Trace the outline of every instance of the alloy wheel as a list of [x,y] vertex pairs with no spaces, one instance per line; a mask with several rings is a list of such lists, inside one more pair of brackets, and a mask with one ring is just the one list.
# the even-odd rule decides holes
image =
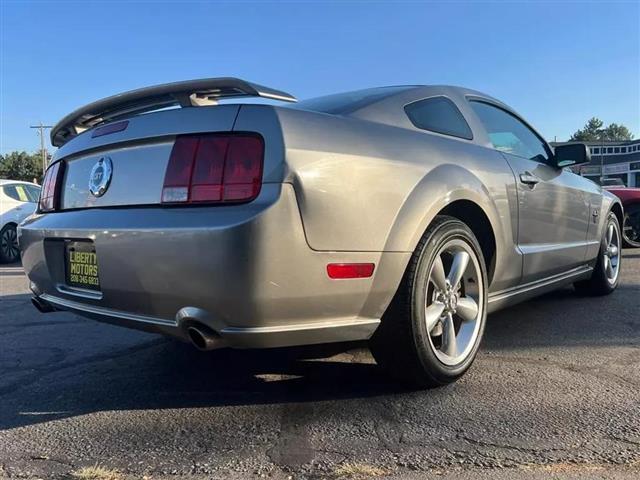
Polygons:
[[607,226],[607,229],[605,235],[605,246],[603,253],[604,270],[608,282],[613,285],[616,281],[619,274],[620,260],[620,234],[617,223],[610,221]]
[[431,267],[426,295],[425,316],[426,327],[429,334],[429,343],[436,357],[445,365],[454,366],[463,362],[472,350],[477,340],[483,314],[482,300],[484,287],[479,262],[476,254],[471,246],[461,239],[452,239],[444,244],[439,250]]
[[9,262],[17,261],[19,254],[19,248],[17,238],[17,233],[15,227],[9,227],[4,229],[0,238],[0,249],[1,249],[3,258]]

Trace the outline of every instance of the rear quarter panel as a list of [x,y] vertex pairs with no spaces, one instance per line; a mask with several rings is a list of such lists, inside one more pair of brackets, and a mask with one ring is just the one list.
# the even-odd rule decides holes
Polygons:
[[282,128],[286,160],[283,180],[294,185],[308,243],[314,250],[412,252],[429,224],[444,207],[457,200],[469,200],[481,207],[490,221],[496,238],[497,255],[492,290],[513,286],[521,277],[521,257],[516,246],[517,204],[514,175],[505,160],[498,152],[472,143],[426,132],[409,130],[351,118],[286,109],[276,109]]

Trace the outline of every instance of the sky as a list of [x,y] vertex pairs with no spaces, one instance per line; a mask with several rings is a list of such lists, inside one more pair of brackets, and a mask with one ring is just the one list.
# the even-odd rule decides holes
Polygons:
[[166,82],[206,77],[234,76],[292,93],[300,99],[375,86],[403,84],[447,84],[464,86],[488,93],[515,108],[549,140],[565,140],[592,116],[628,126],[636,138],[640,136],[640,0],[622,2],[600,1],[502,1],[398,2],[368,1],[283,2],[143,1],[28,1],[0,0],[0,152],[39,149],[39,136],[29,126],[37,123],[54,124],[69,112],[89,102],[127,90]]

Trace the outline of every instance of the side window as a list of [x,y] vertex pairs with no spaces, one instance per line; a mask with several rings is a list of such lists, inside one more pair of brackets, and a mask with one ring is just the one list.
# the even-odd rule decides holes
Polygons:
[[40,189],[41,188],[29,185],[25,187],[32,203],[37,203],[39,199],[40,195]]
[[540,162],[547,163],[549,159],[549,155],[543,141],[527,126],[515,116],[495,106],[479,101],[469,101],[472,107],[485,128],[493,145],[496,149],[504,152]]
[[405,112],[413,124],[418,128],[439,133],[471,140],[473,136],[470,128],[463,116],[454,103],[446,97],[439,96],[425,99],[409,104],[405,106]]

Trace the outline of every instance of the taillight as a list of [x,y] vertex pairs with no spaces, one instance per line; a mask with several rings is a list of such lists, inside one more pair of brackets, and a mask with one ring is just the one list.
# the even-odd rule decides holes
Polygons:
[[176,138],[166,170],[162,194],[162,203],[200,203],[247,202],[256,198],[260,192],[262,177],[264,147],[261,137],[243,134],[233,135],[205,134],[197,135],[180,136]]
[[44,178],[39,201],[39,212],[49,212],[55,210],[58,196],[58,180],[60,172],[60,166],[61,162],[57,162],[49,167],[46,172]]

